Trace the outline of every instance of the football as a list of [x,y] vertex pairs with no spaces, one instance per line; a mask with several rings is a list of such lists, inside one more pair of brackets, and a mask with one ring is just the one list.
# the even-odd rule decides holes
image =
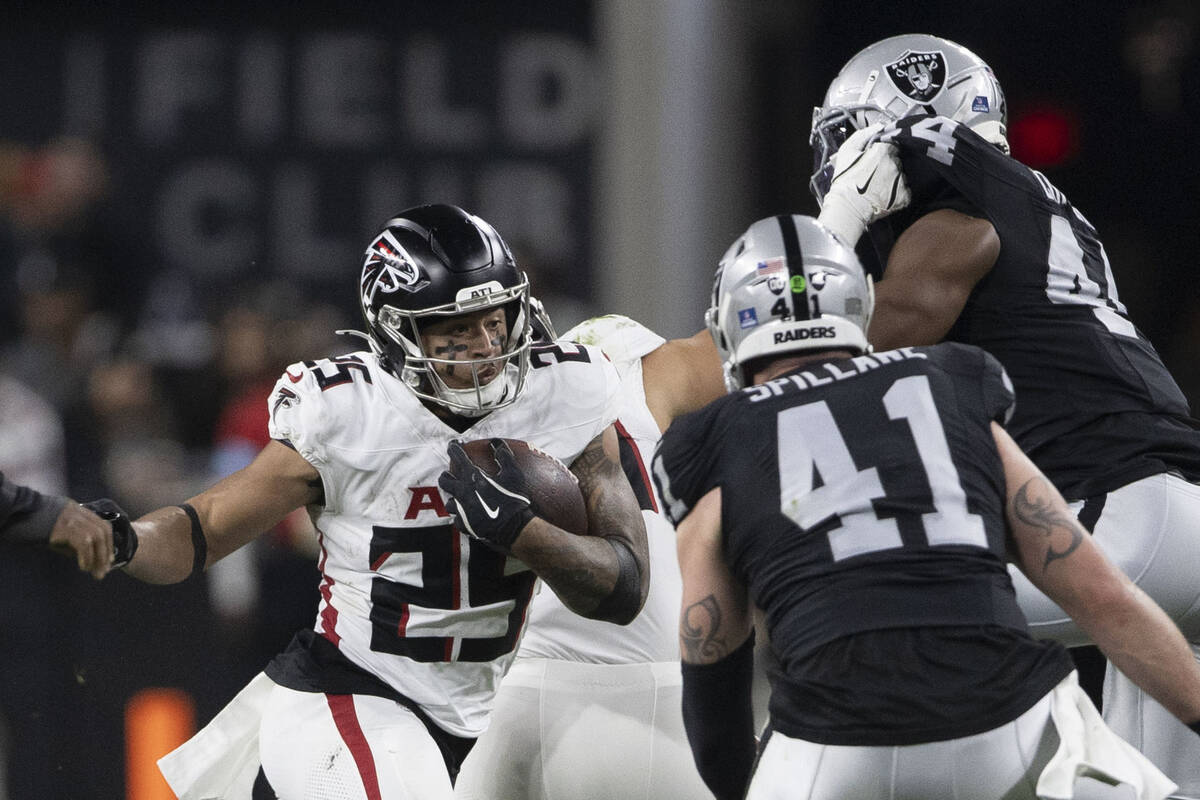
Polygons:
[[[586,507],[575,476],[560,460],[521,440],[503,439],[512,451],[517,465],[526,476],[532,510],[537,516],[566,531],[580,535],[586,535],[588,527]],[[463,443],[464,450],[471,461],[488,475],[495,475],[500,469],[494,457],[489,439],[479,439]]]

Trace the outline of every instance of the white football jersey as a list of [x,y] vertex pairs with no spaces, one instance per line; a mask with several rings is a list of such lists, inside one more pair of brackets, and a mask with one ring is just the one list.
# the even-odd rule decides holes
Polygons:
[[625,316],[609,315],[585,321],[566,333],[561,339],[600,346],[621,375],[621,400],[617,428],[620,438],[622,465],[641,502],[648,538],[650,562],[650,589],[642,611],[630,624],[623,626],[584,618],[568,610],[552,591],[542,590],[535,598],[530,610],[530,623],[519,650],[518,656],[617,664],[678,661],[678,621],[681,593],[681,580],[676,554],[674,528],[660,512],[662,507],[649,476],[649,466],[661,433],[645,401],[641,358],[664,343],[665,339]]
[[456,432],[432,413],[368,351],[291,365],[278,382],[269,402],[271,438],[286,440],[321,473],[325,494],[325,506],[312,509],[319,536],[320,599],[315,629],[355,663],[419,704],[438,725],[456,736],[475,737],[484,729],[497,683],[514,657],[536,576],[520,561],[506,557],[454,529],[436,481],[449,464],[446,447],[450,441],[502,437],[525,440],[569,464],[616,418],[619,382],[615,369],[598,349],[565,343],[534,347],[524,392],[515,403],[485,415],[464,433]]

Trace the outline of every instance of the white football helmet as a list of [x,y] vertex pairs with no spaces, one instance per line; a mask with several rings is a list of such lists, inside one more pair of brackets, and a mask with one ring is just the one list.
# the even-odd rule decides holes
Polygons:
[[747,385],[749,363],[758,358],[810,351],[840,349],[859,354],[870,351],[866,336],[874,301],[873,286],[854,252],[811,216],[781,215],[757,221],[729,247],[719,264],[713,285],[712,304],[705,317],[722,362],[728,391],[735,391]]
[[965,124],[1007,153],[1009,149],[1006,137],[1007,110],[1003,92],[990,67],[971,51],[949,40],[925,34],[910,34],[891,37],[872,44],[851,58],[830,84],[822,105],[814,108],[810,140],[814,153],[814,171],[809,186],[819,202],[828,190],[832,174],[830,159],[850,134],[873,123],[900,119],[917,107]]

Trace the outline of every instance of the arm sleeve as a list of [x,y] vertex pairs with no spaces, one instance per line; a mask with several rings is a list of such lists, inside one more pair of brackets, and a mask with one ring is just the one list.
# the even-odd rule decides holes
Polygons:
[[754,631],[745,642],[724,659],[705,665],[682,662],[682,712],[685,729],[697,768],[703,780],[718,800],[739,800],[744,797],[753,769],[756,752],[752,710],[752,696]]
[[42,494],[30,488],[11,483],[0,472],[0,542],[46,543],[58,517],[68,501],[65,497]]

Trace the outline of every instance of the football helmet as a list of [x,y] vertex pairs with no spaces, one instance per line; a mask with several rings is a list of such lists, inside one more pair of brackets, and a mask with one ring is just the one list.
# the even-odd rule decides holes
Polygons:
[[966,124],[983,137],[1008,153],[1006,134],[1007,110],[1003,92],[990,67],[971,51],[949,40],[923,33],[893,36],[866,47],[849,60],[831,83],[821,106],[814,108],[810,140],[814,153],[814,170],[809,186],[819,203],[823,199],[832,178],[831,158],[850,134],[873,123],[900,119],[916,108]]
[[873,286],[854,252],[811,216],[781,215],[757,221],[732,244],[719,263],[706,320],[722,362],[727,389],[732,392],[744,387],[751,376],[747,368],[754,359],[818,350],[845,349],[857,354],[869,352],[866,333],[874,303]]
[[[488,222],[452,205],[426,205],[403,211],[385,224],[366,249],[360,280],[360,304],[372,350],[417,396],[441,405],[462,416],[479,416],[514,402],[522,391],[529,366],[529,348],[532,340],[527,278],[518,268],[507,245]],[[503,306],[509,335],[500,357],[472,360],[448,360],[423,352],[421,323]],[[447,386],[435,369],[439,365],[470,368],[473,387],[460,389]],[[480,370],[487,365],[496,365],[500,371],[491,381],[480,380]]]

